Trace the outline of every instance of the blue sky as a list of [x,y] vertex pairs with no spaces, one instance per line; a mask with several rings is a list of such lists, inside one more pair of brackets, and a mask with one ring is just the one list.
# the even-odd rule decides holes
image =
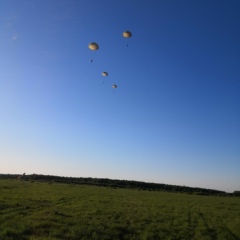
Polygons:
[[[118,0],[87,1],[53,0],[36,1],[24,0],[2,0],[0,4],[0,173],[34,173],[67,176],[123,179],[201,187],[230,191],[240,190],[240,20],[240,1],[202,1]],[[89,42],[98,42],[100,49],[94,52],[88,49]],[[126,39],[122,37],[122,32],[127,30],[132,32],[132,38]],[[101,76],[102,71],[107,71],[110,75],[105,78]],[[111,89],[113,84],[118,84],[117,90]]]

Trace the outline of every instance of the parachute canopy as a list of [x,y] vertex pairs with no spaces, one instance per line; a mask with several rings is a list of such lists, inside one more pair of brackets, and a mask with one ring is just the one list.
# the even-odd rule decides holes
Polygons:
[[130,31],[127,31],[123,32],[123,37],[128,38],[129,38],[133,35],[132,34]]
[[93,42],[88,45],[89,49],[94,51],[99,49],[99,45],[97,43]]
[[106,72],[102,72],[102,76],[108,76],[108,73]]
[[117,85],[114,84],[113,86],[112,84],[112,88],[117,88]]

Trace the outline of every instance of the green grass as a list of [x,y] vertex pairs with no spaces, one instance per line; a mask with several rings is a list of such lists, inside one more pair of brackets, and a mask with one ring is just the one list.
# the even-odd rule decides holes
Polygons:
[[134,239],[138,240],[145,239],[166,239],[171,240],[186,239],[215,240],[219,239],[226,240],[235,240],[240,239],[240,198],[232,197],[203,196],[187,194],[159,192],[125,189],[115,189],[111,188],[81,185],[53,184],[11,180],[0,180],[0,240],[7,240],[13,239],[20,240],[29,239],[33,240],[50,239],[64,239],[68,240],[91,239],[107,239],[111,240],[118,239]]

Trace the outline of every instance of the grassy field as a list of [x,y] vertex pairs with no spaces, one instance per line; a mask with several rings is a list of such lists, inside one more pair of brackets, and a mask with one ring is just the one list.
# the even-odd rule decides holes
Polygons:
[[187,194],[159,192],[125,189],[115,189],[111,188],[81,185],[53,184],[12,180],[0,180],[0,240],[8,240],[12,239],[17,240],[29,239],[33,240],[48,239],[58,239],[75,240],[84,239],[88,240],[93,239],[107,239],[111,240],[118,239],[134,239],[138,240],[145,239],[175,239],[226,240],[235,240],[240,239],[240,197],[230,197],[203,196]]

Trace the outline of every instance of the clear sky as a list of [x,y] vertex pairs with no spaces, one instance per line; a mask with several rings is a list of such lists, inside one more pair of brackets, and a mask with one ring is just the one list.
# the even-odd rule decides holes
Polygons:
[[[0,173],[33,173],[65,176],[88,177],[134,180],[208,188],[229,191],[240,190],[240,0],[234,0],[109,0],[44,0],[40,1],[24,0],[0,0]],[[89,42],[97,42],[101,48],[95,52],[88,49]],[[131,39],[122,38],[122,32],[130,29],[132,35]],[[102,71],[107,71],[110,75],[105,78],[101,76]],[[117,84],[118,88],[114,90],[112,84]]]

